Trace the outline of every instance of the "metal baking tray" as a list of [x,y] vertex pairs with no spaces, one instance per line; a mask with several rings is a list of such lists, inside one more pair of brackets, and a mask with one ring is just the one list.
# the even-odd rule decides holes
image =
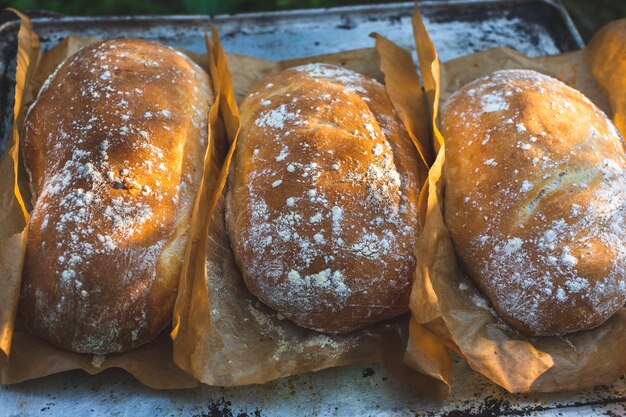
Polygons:
[[[400,45],[414,51],[415,47],[410,23],[413,11],[413,2],[311,10],[215,16],[134,16],[108,17],[45,17],[32,19],[43,49],[48,49],[68,35],[90,36],[102,38],[129,37],[142,37],[158,40],[169,45],[199,53],[205,50],[203,34],[208,30],[208,22],[212,21],[219,29],[226,52],[277,60],[317,55],[374,46],[368,34],[378,32]],[[495,46],[507,46],[533,57],[549,54],[556,54],[581,48],[584,44],[565,10],[557,0],[440,0],[419,2],[427,25],[443,61]],[[19,21],[7,21],[0,26],[0,92],[0,114],[3,118],[0,127],[0,154],[6,150],[13,108],[12,76],[16,70],[14,58]]]
[[[599,387],[575,393],[531,395],[511,395],[471,370],[461,360],[455,360],[453,393],[444,405],[421,401],[413,391],[379,365],[343,367],[283,379],[264,385],[230,388],[202,386],[192,390],[156,391],[143,386],[121,370],[108,370],[93,377],[77,370],[19,384],[0,386],[0,416],[65,416],[69,415],[120,416],[312,416],[342,415],[413,416],[553,416],[626,415],[626,380],[622,378],[610,387]],[[32,20],[46,50],[68,35],[92,36],[106,38],[125,36],[145,37],[196,52],[204,51],[203,36],[209,20],[218,25],[226,52],[277,60],[322,54],[373,46],[369,33],[377,32],[414,51],[411,23],[413,2],[298,11],[220,16],[98,17],[38,17]],[[425,21],[442,59],[446,60],[495,46],[508,46],[532,57],[576,50],[584,44],[562,5],[554,0],[444,0],[419,2]],[[12,119],[16,40],[19,24],[7,14],[0,16],[0,118],[0,153],[4,151]]]

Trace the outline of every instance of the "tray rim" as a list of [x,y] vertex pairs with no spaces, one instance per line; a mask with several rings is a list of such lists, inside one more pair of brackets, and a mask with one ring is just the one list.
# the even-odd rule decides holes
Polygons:
[[[556,11],[568,31],[575,46],[582,49],[585,44],[569,14],[560,0],[425,0],[417,2],[408,1],[379,4],[368,4],[306,9],[210,15],[204,14],[150,15],[70,16],[35,17],[31,18],[33,25],[54,23],[59,24],[77,24],[94,22],[103,23],[118,23],[131,22],[160,23],[164,22],[175,23],[203,22],[225,23],[250,20],[261,21],[269,21],[295,17],[308,18],[353,12],[361,13],[381,11],[396,12],[410,12],[416,4],[422,10],[452,6],[458,7],[484,5],[482,6],[511,4],[520,5],[534,3],[542,3]],[[15,18],[0,24],[0,35],[7,31],[19,26],[19,20],[16,15]]]

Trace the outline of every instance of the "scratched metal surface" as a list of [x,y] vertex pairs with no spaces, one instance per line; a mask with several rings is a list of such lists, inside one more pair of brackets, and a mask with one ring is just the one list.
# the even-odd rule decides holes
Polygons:
[[[77,371],[52,376],[16,385],[0,387],[0,416],[154,416],[334,416],[490,416],[626,416],[626,380],[622,378],[610,387],[599,387],[581,392],[544,395],[510,395],[469,369],[462,361],[456,360],[454,367],[454,387],[452,395],[444,405],[425,402],[400,381],[392,377],[379,365],[345,367],[283,379],[260,386],[225,388],[203,386],[193,390],[157,391],[144,387],[121,370],[110,370],[93,377]],[[212,17],[221,32],[226,51],[276,60],[321,54],[372,46],[370,32],[376,31],[405,47],[414,49],[410,22],[413,3],[379,5],[322,10]],[[582,42],[561,5],[553,0],[452,0],[420,2],[426,23],[443,60],[500,45],[508,46],[532,56],[561,53],[582,47]],[[202,38],[208,17],[188,16],[36,19],[34,23],[46,50],[70,34],[108,38],[119,36],[141,36],[198,52],[204,49]],[[16,22],[8,22],[0,26],[0,149],[2,154],[12,118]]]
[[[33,20],[44,49],[48,49],[70,34],[102,38],[129,37],[133,36],[154,39],[173,46],[200,53],[204,51],[204,36],[210,18],[219,29],[225,49],[229,52],[274,60],[303,57],[374,46],[368,34],[378,32],[400,45],[414,51],[414,42],[410,22],[413,10],[413,2],[374,5],[300,11],[220,16],[155,16],[38,18]],[[553,54],[577,49],[584,44],[563,7],[555,0],[437,0],[419,2],[426,23],[440,54],[443,61],[495,46],[508,46],[530,56]],[[13,101],[12,85],[15,61],[14,56],[18,22],[13,21],[0,25],[0,116],[0,154],[4,153],[10,129]]]
[[173,416],[214,417],[231,416],[417,416],[475,417],[504,416],[552,416],[575,417],[606,415],[614,417],[626,415],[626,382],[623,378],[610,387],[600,387],[575,393],[520,395],[510,395],[472,371],[461,360],[456,360],[453,375],[455,383],[452,395],[443,406],[419,400],[411,389],[393,377],[381,366],[357,366],[330,369],[316,373],[286,378],[263,385],[229,388],[203,386],[193,390],[157,391],[144,387],[121,370],[110,370],[92,377],[79,371],[56,375],[17,385],[0,387],[0,417],[53,416]]

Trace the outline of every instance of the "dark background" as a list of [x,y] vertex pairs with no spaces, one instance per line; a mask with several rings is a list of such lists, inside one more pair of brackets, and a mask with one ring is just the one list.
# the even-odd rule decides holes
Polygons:
[[[305,8],[315,8],[368,3],[381,3],[385,1],[359,0],[199,0],[57,0],[0,0],[0,6],[5,7],[11,6],[23,10],[50,10],[69,15],[120,15],[143,14],[220,14]],[[601,26],[607,22],[619,18],[626,17],[626,0],[562,0],[584,39],[586,40]]]

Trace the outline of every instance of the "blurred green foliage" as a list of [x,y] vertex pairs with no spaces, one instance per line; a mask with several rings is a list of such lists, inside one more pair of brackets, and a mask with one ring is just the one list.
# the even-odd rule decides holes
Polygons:
[[340,4],[344,5],[353,4],[374,3],[374,0],[264,0],[257,1],[251,0],[181,0],[177,1],[169,0],[90,0],[0,0],[0,4],[4,7],[11,6],[23,10],[48,10],[70,15],[118,15],[141,14],[222,14],[261,11],[329,7]]
[[[119,15],[162,14],[221,14],[305,8],[318,8],[344,5],[386,2],[379,0],[245,0],[109,0],[0,0],[0,6],[5,7],[11,6],[23,10],[47,10],[54,11],[68,15]],[[626,17],[626,0],[562,0],[584,38],[588,39],[599,27],[611,20]]]

